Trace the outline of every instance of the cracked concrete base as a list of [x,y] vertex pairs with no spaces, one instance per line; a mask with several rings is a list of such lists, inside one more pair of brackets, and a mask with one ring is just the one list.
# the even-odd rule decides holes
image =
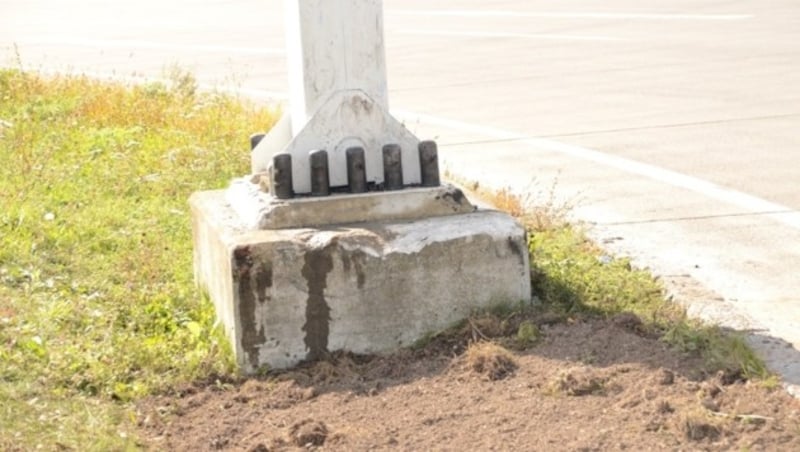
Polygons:
[[342,349],[358,353],[377,353],[409,345],[429,333],[443,329],[464,318],[473,310],[502,303],[530,302],[530,279],[525,229],[509,215],[490,210],[411,221],[378,222],[301,229],[249,230],[226,201],[224,190],[195,193],[191,198],[194,241],[194,269],[197,282],[207,290],[234,349],[242,372],[253,373],[263,366],[283,368]]
[[473,212],[475,208],[464,195],[460,189],[450,185],[410,188],[394,191],[380,191],[357,194],[337,194],[321,197],[301,197],[288,200],[280,200],[260,190],[260,184],[251,182],[252,176],[234,180],[226,191],[226,201],[238,215],[245,226],[251,229],[282,229],[335,224],[368,222],[392,220],[414,220],[424,218]]

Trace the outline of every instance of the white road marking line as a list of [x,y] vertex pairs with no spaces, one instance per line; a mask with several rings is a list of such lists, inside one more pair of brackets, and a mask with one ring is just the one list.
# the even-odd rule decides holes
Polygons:
[[19,43],[30,45],[39,45],[44,44],[51,45],[74,46],[98,48],[149,49],[206,52],[252,55],[281,55],[285,54],[285,49],[269,48],[232,47],[228,46],[197,44],[180,44],[138,40],[93,39],[62,37],[48,39],[18,40]]
[[418,122],[503,140],[513,140],[536,148],[563,154],[641,176],[673,186],[689,190],[704,196],[739,208],[751,213],[776,212],[785,212],[766,215],[775,220],[792,228],[800,230],[800,212],[790,207],[779,204],[739,191],[718,185],[708,181],[648,164],[608,154],[595,150],[545,139],[533,138],[513,132],[415,112],[399,109],[392,109],[392,113],[407,123]]
[[576,35],[548,34],[511,33],[503,32],[482,32],[472,31],[468,32],[448,31],[440,31],[424,29],[400,29],[394,31],[395,33],[420,35],[439,36],[470,37],[505,38],[517,38],[534,39],[557,40],[594,41],[622,41],[625,39],[606,36]]
[[733,21],[750,19],[754,15],[746,14],[673,14],[665,13],[661,14],[653,13],[613,13],[591,12],[537,12],[502,10],[386,10],[386,15],[423,16],[477,17],[511,17],[563,19],[596,19],[619,20],[684,20],[707,21]]

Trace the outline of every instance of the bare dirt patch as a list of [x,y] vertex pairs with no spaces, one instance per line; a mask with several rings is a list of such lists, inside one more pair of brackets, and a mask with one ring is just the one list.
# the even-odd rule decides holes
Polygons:
[[515,346],[531,339],[510,336],[510,341],[489,341],[489,336],[509,332],[485,319],[476,319],[459,335],[436,338],[423,348],[382,356],[333,355],[330,359],[266,377],[195,385],[170,394],[145,399],[139,406],[141,432],[153,450],[227,450],[260,451],[313,449],[324,450],[631,450],[800,450],[800,403],[782,390],[747,381],[734,373],[707,373],[698,358],[675,352],[657,338],[642,332],[641,323],[629,316],[606,320],[590,319],[554,324],[538,323],[535,345]]

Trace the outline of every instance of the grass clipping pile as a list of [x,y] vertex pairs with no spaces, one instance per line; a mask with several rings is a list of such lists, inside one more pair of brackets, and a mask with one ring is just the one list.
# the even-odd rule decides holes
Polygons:
[[745,380],[738,372],[722,371],[709,374],[705,361],[695,354],[682,353],[644,330],[626,314],[607,319],[585,316],[562,319],[541,311],[518,311],[504,317],[483,313],[415,348],[380,357],[336,353],[327,360],[257,378],[211,382],[184,387],[173,394],[147,399],[139,405],[140,428],[152,448],[170,450],[236,450],[253,451],[306,449],[345,450],[405,449],[410,450],[666,450],[683,449],[800,450],[800,404],[777,387]]

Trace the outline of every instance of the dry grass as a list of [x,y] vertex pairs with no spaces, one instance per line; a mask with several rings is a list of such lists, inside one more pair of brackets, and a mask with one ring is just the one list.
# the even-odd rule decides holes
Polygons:
[[560,372],[551,382],[548,387],[548,392],[554,394],[562,394],[570,396],[602,395],[605,390],[606,378],[599,376],[593,368],[589,367],[577,367]]
[[522,192],[516,191],[506,187],[497,189],[480,185],[478,181],[469,181],[461,179],[450,173],[445,173],[445,178],[458,185],[472,197],[492,206],[497,209],[508,213],[519,221],[531,232],[547,231],[564,227],[568,225],[567,216],[573,207],[573,202],[558,201],[556,195],[556,183],[545,189],[538,188],[532,182],[530,187]]
[[510,351],[492,342],[473,342],[469,346],[463,356],[463,365],[465,369],[492,381],[503,379],[512,374],[518,367],[515,357]]
[[249,171],[249,134],[269,128],[276,114],[224,95],[198,92],[190,75],[176,73],[170,86],[158,83],[136,86],[104,83],[85,77],[46,77],[0,68],[0,229],[0,434],[0,448],[43,449],[120,450],[136,442],[127,433],[127,401],[189,381],[233,372],[227,341],[215,325],[214,310],[193,284],[191,268],[192,254],[187,197],[195,190],[225,187],[231,178]]
[[708,440],[713,441],[719,438],[723,432],[722,423],[719,419],[713,419],[707,411],[698,410],[681,415],[678,420],[678,429],[683,432],[687,440],[696,441],[701,441]]

